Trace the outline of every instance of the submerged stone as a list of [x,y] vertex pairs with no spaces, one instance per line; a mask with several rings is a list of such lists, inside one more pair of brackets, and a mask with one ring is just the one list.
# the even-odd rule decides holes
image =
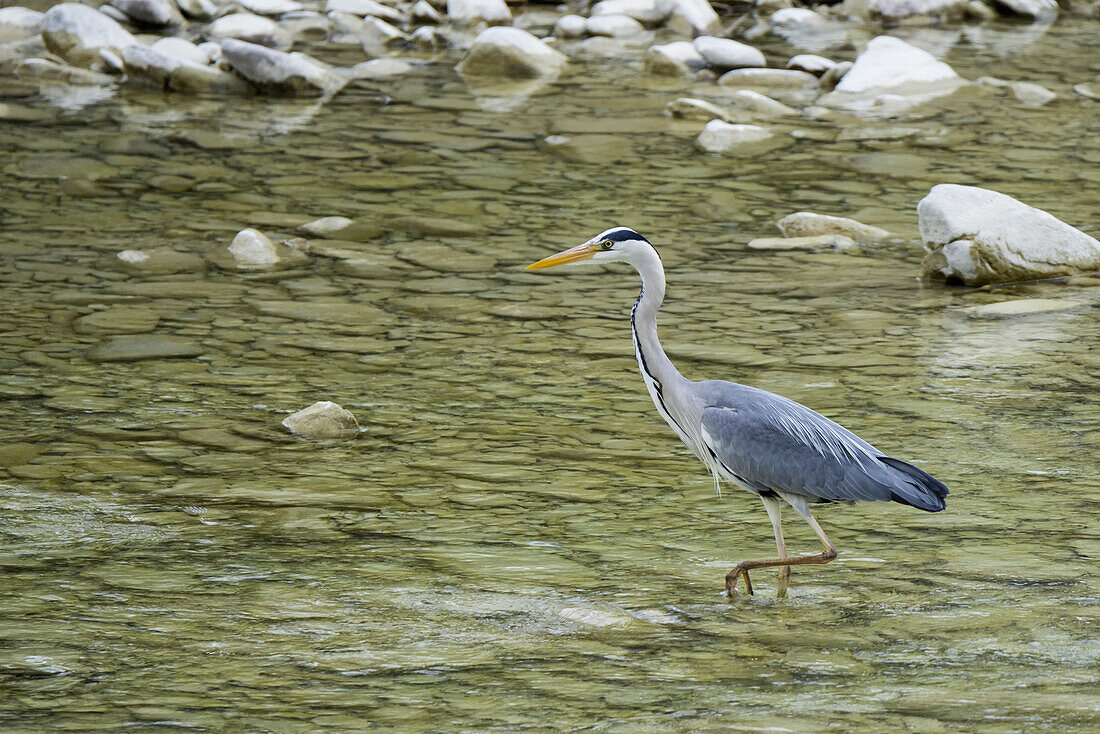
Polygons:
[[777,224],[784,237],[793,237],[823,235],[843,235],[857,241],[867,243],[877,243],[889,237],[890,233],[883,229],[864,224],[852,219],[809,212],[796,212],[782,218]]
[[786,237],[778,238],[758,238],[751,241],[747,244],[748,249],[763,250],[806,250],[827,249],[844,250],[852,248],[856,243],[851,238],[841,234],[818,234],[820,235]]
[[998,319],[1020,317],[1028,315],[1071,311],[1080,308],[1083,304],[1079,302],[1053,299],[1020,299],[998,303],[975,306],[964,310],[971,318],[980,319]]
[[135,361],[170,358],[187,358],[200,356],[204,351],[201,346],[191,341],[169,337],[151,336],[137,336],[133,337],[120,337],[89,350],[84,357],[91,361]]

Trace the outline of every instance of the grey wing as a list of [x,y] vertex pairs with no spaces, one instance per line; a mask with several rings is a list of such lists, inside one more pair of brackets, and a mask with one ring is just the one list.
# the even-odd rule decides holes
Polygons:
[[704,441],[721,466],[744,484],[758,491],[776,490],[813,499],[836,501],[896,501],[930,511],[944,510],[947,487],[916,467],[884,455],[868,443],[838,424],[800,404],[769,392],[731,383],[710,383],[702,423]]

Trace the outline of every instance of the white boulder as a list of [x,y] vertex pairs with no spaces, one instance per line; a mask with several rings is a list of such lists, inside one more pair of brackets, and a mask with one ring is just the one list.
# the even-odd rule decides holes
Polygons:
[[706,152],[718,154],[727,154],[735,151],[748,143],[756,143],[767,140],[772,137],[771,131],[762,127],[751,125],[727,123],[721,120],[710,120],[696,140],[697,145]]
[[75,3],[62,3],[51,8],[42,17],[41,32],[44,43],[49,50],[73,65],[92,69],[113,68],[113,64],[104,62],[104,52],[120,57],[123,49],[137,43],[136,38],[114,20],[100,12],[87,6]]
[[644,62],[646,71],[651,74],[667,76],[677,76],[689,74],[694,70],[705,66],[706,61],[692,43],[685,41],[677,41],[669,43],[650,47],[645,54]]
[[279,255],[275,243],[260,231],[249,228],[243,230],[236,235],[228,248],[229,252],[240,268],[263,268],[272,266],[279,262]]
[[435,24],[441,22],[442,18],[441,14],[426,0],[417,0],[410,10],[411,17],[415,24],[416,21]]
[[412,70],[413,64],[406,60],[394,58],[378,58],[356,64],[351,70],[352,75],[357,79],[381,80],[394,78],[405,74]]
[[1030,82],[1016,82],[1011,84],[1010,88],[1013,95],[1024,104],[1030,106],[1041,106],[1051,101],[1056,98],[1056,94],[1041,85]]
[[211,0],[176,0],[177,5],[185,16],[199,20],[206,21],[211,20],[217,12],[218,8],[216,4]]
[[[140,79],[166,91],[173,91],[193,94],[242,95],[252,93],[254,89],[239,77],[209,64],[209,60],[205,53],[182,39],[163,39],[152,47],[134,45],[125,49],[122,55],[127,75],[131,80]],[[173,41],[191,46],[201,56],[201,60],[176,44],[165,44],[164,41]],[[166,47],[177,52],[172,54],[164,51]]]
[[464,77],[493,77],[507,79],[551,79],[556,77],[567,63],[567,57],[529,33],[516,27],[489,27],[477,36],[463,60],[458,64],[457,69]]
[[821,75],[837,66],[836,62],[816,54],[799,54],[790,58],[784,67],[791,69],[798,70],[817,75]]
[[635,19],[623,14],[606,14],[588,18],[584,27],[588,35],[595,36],[603,36],[617,38],[623,38],[637,35],[645,31],[641,23]]
[[217,19],[206,28],[206,34],[216,40],[235,39],[272,48],[288,48],[293,40],[288,32],[271,19],[249,13],[234,13]]
[[178,59],[201,65],[209,64],[212,60],[206,50],[182,38],[172,37],[166,37],[156,41],[150,48]]
[[212,19],[218,11],[218,7],[213,0],[176,0],[176,3],[179,8],[187,17],[202,21],[207,21]]
[[840,80],[832,91],[819,100],[819,104],[852,109],[870,109],[881,103],[880,96],[890,94],[890,104],[896,107],[899,100],[915,104],[952,92],[966,83],[952,68],[923,50],[892,36],[880,36],[869,41],[865,50],[856,59],[852,67]]
[[969,285],[1042,279],[1100,270],[1100,241],[1042,211],[1001,193],[976,187],[950,184],[934,186],[917,207],[921,237],[929,251],[922,264],[922,276],[963,282]]
[[329,401],[321,401],[288,416],[282,421],[282,425],[296,435],[319,438],[333,438],[353,436],[359,432],[359,424],[351,413],[336,403]]
[[731,39],[721,38],[710,36],[699,36],[693,41],[693,45],[711,67],[722,70],[750,67],[762,67],[766,65],[765,57],[758,49]]
[[325,12],[341,12],[356,15],[361,17],[372,16],[388,21],[399,23],[403,21],[403,17],[400,12],[375,0],[327,0],[325,7]]
[[745,89],[739,89],[731,95],[729,101],[733,107],[759,115],[771,117],[776,116],[790,116],[800,114],[798,110],[753,90]]
[[669,23],[675,31],[677,26],[694,36],[718,33],[721,29],[721,21],[708,0],[664,0],[670,5]]
[[906,18],[925,16],[932,18],[957,18],[965,14],[969,0],[847,0],[844,5],[845,10],[853,15],[879,20],[894,21]]
[[24,7],[13,6],[0,8],[0,43],[6,43],[28,39],[39,33],[41,24],[44,14]]
[[236,0],[240,5],[247,10],[258,15],[273,16],[278,16],[303,10],[304,6],[293,0]]
[[489,24],[509,24],[512,19],[511,13],[504,0],[447,0],[447,16],[460,23],[474,23],[483,21]]
[[401,30],[388,22],[372,16],[368,16],[363,21],[363,25],[359,34],[363,41],[364,49],[371,55],[382,53],[377,49],[383,49],[398,42],[407,40],[408,36]]
[[[568,39],[581,38],[586,34],[588,19],[576,14],[568,14],[561,17],[556,21],[553,32],[554,36]],[[618,16],[622,14],[614,14]]]
[[602,0],[592,6],[589,16],[594,17],[607,14],[622,14],[632,18],[647,26],[655,26],[667,19],[671,11],[671,4],[666,0]]
[[110,5],[125,14],[128,18],[141,25],[160,27],[169,26],[177,26],[183,23],[183,18],[176,5],[168,0],[110,0]]
[[818,79],[810,73],[788,69],[750,68],[730,70],[719,78],[718,83],[723,86],[740,87],[765,87],[771,89],[781,88],[786,89],[815,89],[818,85]]
[[682,97],[674,100],[666,105],[666,113],[671,117],[680,119],[707,120],[720,119],[727,122],[731,121],[731,115],[729,110],[709,101],[693,98]]
[[287,53],[256,44],[230,38],[223,41],[221,46],[224,59],[240,74],[263,91],[304,95],[318,95],[335,93],[346,83],[347,78],[336,74],[326,65],[303,53]]

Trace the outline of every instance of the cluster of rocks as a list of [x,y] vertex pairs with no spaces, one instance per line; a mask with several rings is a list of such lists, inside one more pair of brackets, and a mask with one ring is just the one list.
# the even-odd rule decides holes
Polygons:
[[[1100,273],[1100,241],[1040,210],[999,192],[967,185],[941,184],[934,187],[917,205],[919,231],[926,251],[922,264],[922,278],[972,286],[1062,278],[1068,276]],[[747,244],[753,250],[804,250],[823,249],[846,250],[858,244],[871,245],[893,237],[888,231],[846,218],[810,212],[795,212],[776,223],[784,237],[757,238]],[[992,311],[1003,316],[1015,314],[1011,307]]]
[[[647,41],[656,32],[686,39],[648,46],[644,54],[645,67],[656,75],[712,75],[723,87],[780,89],[813,102],[814,92],[829,92],[819,103],[847,108],[894,104],[891,98],[924,99],[957,87],[964,81],[929,55],[894,39],[875,39],[854,66],[811,54],[794,56],[783,69],[769,69],[760,50],[725,36],[737,29],[746,38],[769,32],[798,41],[799,34],[820,37],[840,21],[939,19],[958,16],[986,19],[1000,10],[1041,20],[1059,12],[1055,0],[1000,0],[990,5],[981,0],[848,0],[835,6],[787,7],[789,0],[760,0],[728,30],[708,0],[599,0],[585,16],[568,13],[547,24],[545,11],[532,9],[516,18],[505,0],[245,0],[228,4],[214,0],[113,0],[97,8],[64,1],[43,13],[21,7],[0,8],[0,62],[13,61],[19,74],[101,85],[120,78],[175,92],[226,95],[260,93],[331,95],[352,80],[394,77],[414,68],[418,53],[453,48],[458,71],[469,80],[553,80],[567,64],[571,43],[594,37]],[[292,47],[320,43],[361,47],[369,61],[337,69]],[[1013,91],[1022,98],[1039,99],[1043,94],[1027,87]],[[1095,82],[1082,82],[1079,92],[1086,96],[1094,92]],[[540,37],[518,26],[551,35]]]

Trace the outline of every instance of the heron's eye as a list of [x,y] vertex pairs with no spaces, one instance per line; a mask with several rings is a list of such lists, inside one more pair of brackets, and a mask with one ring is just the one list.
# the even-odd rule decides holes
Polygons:
[[603,250],[609,250],[613,248],[613,244],[610,240],[605,240],[598,245]]

